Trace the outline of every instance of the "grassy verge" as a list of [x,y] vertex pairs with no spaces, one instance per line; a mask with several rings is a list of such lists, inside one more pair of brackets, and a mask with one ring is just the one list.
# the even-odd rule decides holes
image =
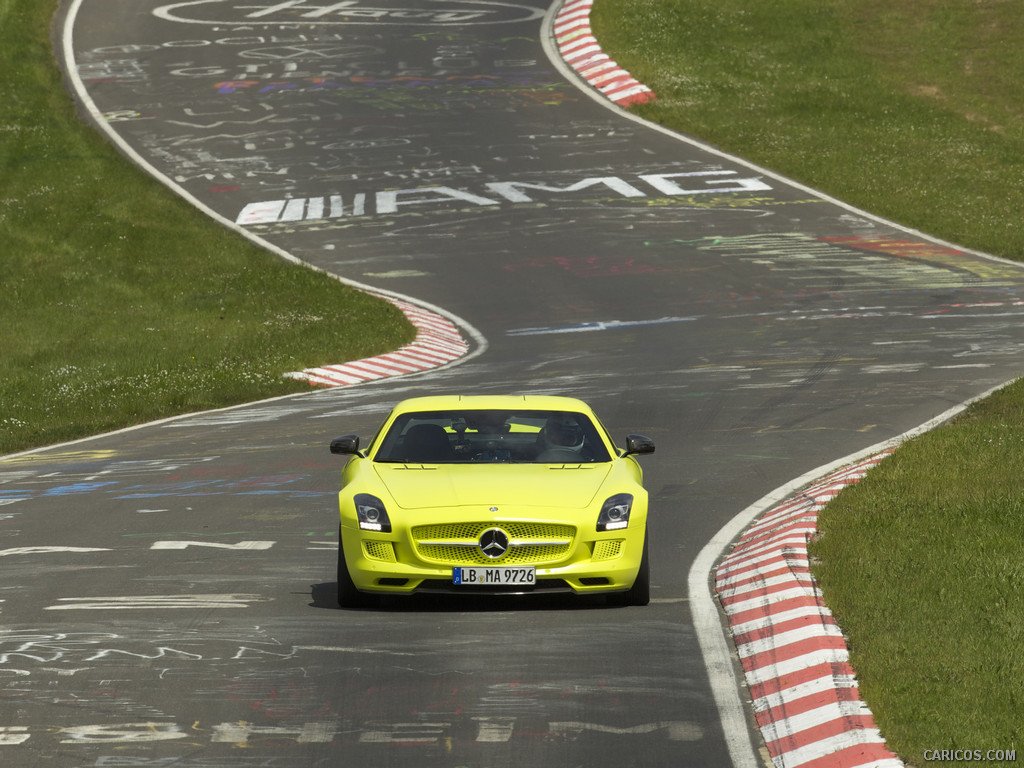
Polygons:
[[[1013,3],[964,0],[828,0],[598,0],[591,21],[604,50],[657,93],[658,101],[635,109],[644,117],[695,136],[873,212],[962,245],[1014,259],[1024,259],[1024,17]],[[1018,648],[1024,625],[1024,385],[1017,384],[976,405],[954,422],[908,444],[829,506],[821,519],[816,574],[848,637],[864,695],[891,747],[910,764],[923,764],[925,750],[1012,750],[1024,746],[1024,667]]]
[[320,364],[336,363],[392,349],[412,339],[414,330],[396,308],[307,269],[287,264],[213,223],[130,165],[76,115],[60,79],[48,36],[55,0],[0,0],[0,273],[0,455],[182,412],[226,405],[309,389],[281,374]]
[[1019,650],[1024,639],[1024,411],[1024,384],[1018,383],[974,406],[954,422],[908,443],[870,473],[867,480],[844,491],[828,506],[813,553],[821,561],[814,571],[825,589],[826,598],[847,635],[862,690],[892,748],[909,762],[922,764],[925,749],[1010,750],[1024,746],[1024,658]]

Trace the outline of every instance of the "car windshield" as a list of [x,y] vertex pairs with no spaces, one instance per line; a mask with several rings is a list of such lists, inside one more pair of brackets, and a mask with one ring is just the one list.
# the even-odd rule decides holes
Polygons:
[[537,410],[448,410],[405,413],[398,416],[385,435],[373,460],[379,462],[422,463],[575,463],[607,462],[612,459],[594,424],[585,414],[563,411]]

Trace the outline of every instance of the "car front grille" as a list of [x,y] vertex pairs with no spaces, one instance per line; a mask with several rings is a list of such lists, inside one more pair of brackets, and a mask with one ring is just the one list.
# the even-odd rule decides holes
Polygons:
[[[576,531],[575,527],[563,524],[532,522],[487,522],[424,525],[413,527],[412,534],[417,555],[424,560],[444,564],[463,565],[486,564],[539,564],[559,561],[571,552]],[[506,554],[502,558],[493,559],[484,555],[478,545],[481,534],[490,528],[499,528],[508,535],[510,545]]]

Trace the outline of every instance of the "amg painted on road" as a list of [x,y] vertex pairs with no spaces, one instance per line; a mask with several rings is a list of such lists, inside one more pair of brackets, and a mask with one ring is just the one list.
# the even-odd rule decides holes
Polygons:
[[373,214],[392,214],[407,206],[435,206],[455,202],[480,206],[497,206],[510,203],[534,203],[537,196],[526,191],[556,194],[578,192],[602,187],[624,198],[643,198],[658,194],[670,196],[733,193],[771,190],[770,186],[759,178],[741,178],[733,170],[705,170],[701,171],[648,174],[638,174],[635,181],[629,181],[617,176],[589,177],[566,186],[520,181],[492,182],[484,184],[483,194],[447,186],[434,186],[353,194],[346,199],[341,195],[283,199],[250,203],[237,215],[236,224],[255,225],[289,221],[312,220]]

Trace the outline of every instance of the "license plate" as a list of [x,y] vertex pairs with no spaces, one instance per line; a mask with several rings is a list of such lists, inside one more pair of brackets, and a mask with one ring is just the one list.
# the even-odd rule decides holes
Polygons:
[[455,567],[453,571],[453,584],[458,585],[511,585],[534,586],[536,582],[535,567]]

